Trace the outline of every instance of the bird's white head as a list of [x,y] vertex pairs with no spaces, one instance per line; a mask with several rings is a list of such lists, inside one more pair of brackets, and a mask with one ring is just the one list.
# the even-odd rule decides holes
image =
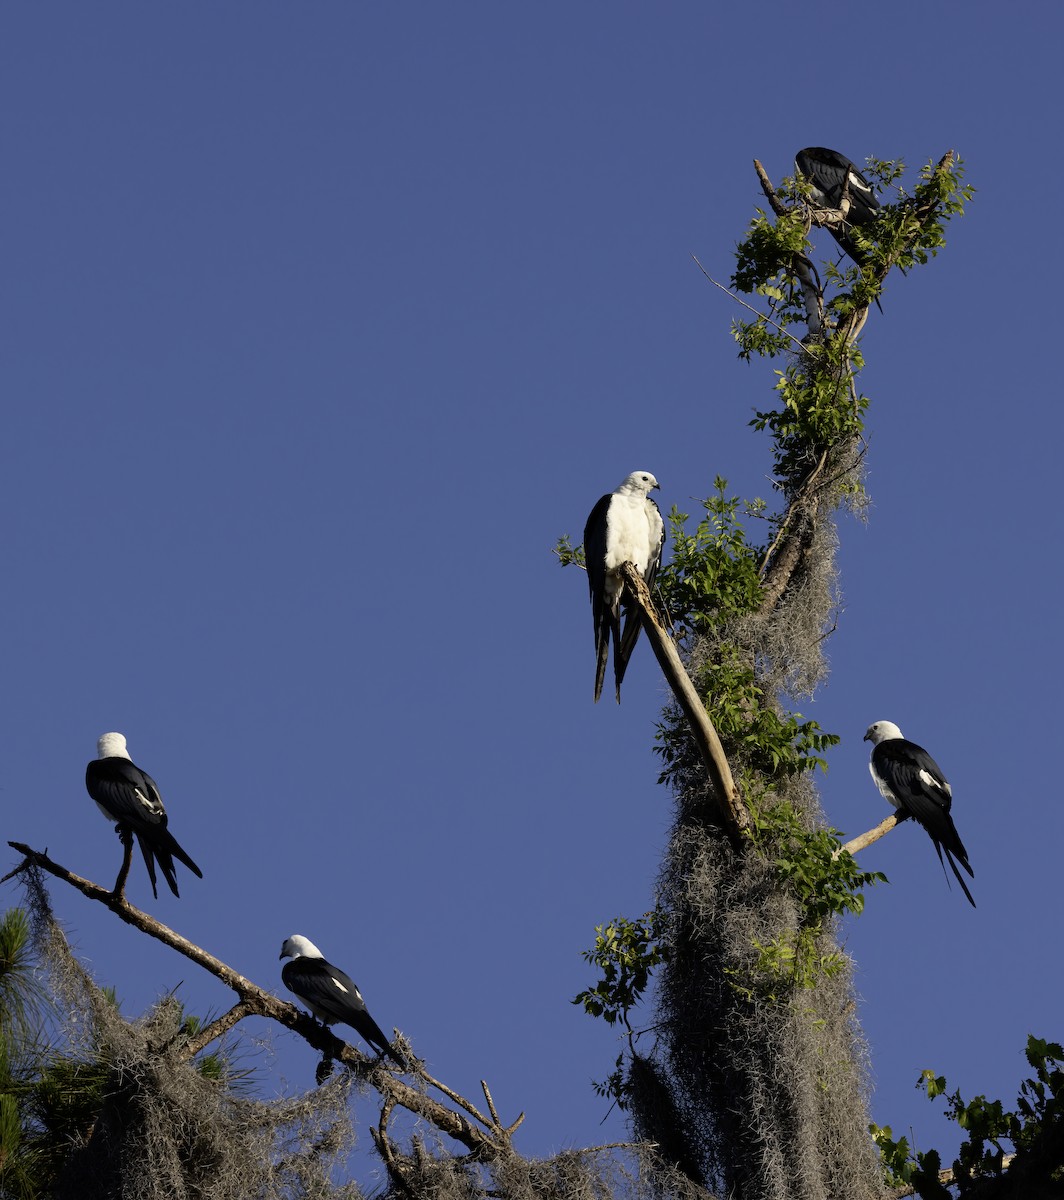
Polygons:
[[650,491],[660,489],[660,485],[652,473],[645,471],[636,471],[629,474],[617,490],[621,492],[630,492],[648,495]]
[[129,758],[125,736],[117,732],[108,732],[99,737],[97,745],[99,758],[118,757]]
[[863,739],[877,745],[884,740],[902,739],[903,735],[899,727],[890,721],[877,721],[868,727]]
[[324,957],[318,948],[306,937],[296,934],[287,938],[283,944],[279,959],[289,957],[295,959],[300,957],[319,958]]

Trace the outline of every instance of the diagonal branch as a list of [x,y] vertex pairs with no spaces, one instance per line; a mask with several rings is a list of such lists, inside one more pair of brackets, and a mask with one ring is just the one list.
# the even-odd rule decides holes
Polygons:
[[188,1038],[182,1057],[190,1058],[194,1057],[214,1041],[221,1037],[242,1020],[245,1016],[252,1015],[252,1007],[249,1002],[241,1000],[219,1018],[202,1028],[194,1035]]
[[852,855],[872,844],[893,829],[899,822],[898,814],[892,814],[886,818],[874,828],[844,844],[831,857],[836,858],[844,851]]
[[[259,987],[228,965],[116,894],[76,874],[27,845],[12,841],[7,843],[24,856],[23,862],[3,878],[10,878],[29,868],[39,868],[75,888],[88,898],[104,905],[123,921],[198,964],[238,994],[238,1004],[181,1047],[177,1054],[186,1061],[209,1044],[203,1037],[210,1029],[218,1037],[248,1015],[274,1020],[296,1033],[325,1057],[339,1061],[372,1084],[391,1105],[397,1105],[422,1118],[478,1156],[483,1161],[490,1161],[510,1152],[510,1137],[508,1129],[477,1114],[486,1128],[478,1128],[462,1114],[438,1102],[393,1074],[382,1058],[371,1059],[330,1032],[309,1015]],[[473,1114],[477,1111],[455,1094],[440,1088]],[[414,1073],[432,1082],[419,1065]]]
[[731,839],[738,845],[750,823],[749,816],[735,784],[720,739],[682,662],[675,644],[660,620],[645,582],[632,563],[626,562],[620,568],[628,597],[638,605],[642,616],[642,624],[667,681],[686,718],[719,800],[721,819]]
[[733,291],[710,275],[696,256],[692,254],[692,258],[708,281],[727,295],[738,304],[754,314],[762,321],[776,329],[779,333],[791,339],[797,352],[803,351],[805,348],[800,340],[793,335],[784,327],[750,304],[743,300]]

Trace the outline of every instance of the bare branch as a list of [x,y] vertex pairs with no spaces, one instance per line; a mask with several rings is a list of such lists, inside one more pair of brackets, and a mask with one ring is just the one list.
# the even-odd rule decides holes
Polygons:
[[893,829],[899,822],[898,814],[892,814],[873,829],[855,838],[841,846],[833,855],[835,859],[844,851],[852,855],[872,844]]
[[481,1085],[489,1111],[496,1125],[500,1125],[498,1114],[495,1108],[494,1102],[487,1084],[485,1080],[480,1080]]
[[387,1130],[388,1122],[395,1103],[389,1098],[385,1098],[382,1108],[379,1123],[376,1128],[370,1126],[370,1133],[375,1146],[383,1161],[391,1179],[405,1195],[413,1197],[414,1193],[411,1188],[401,1155],[397,1155]]
[[487,1129],[493,1128],[493,1124],[490,1118],[485,1116],[468,1100],[452,1090],[446,1085],[433,1077],[422,1067],[419,1073],[425,1082],[437,1089],[462,1108]]
[[203,1028],[188,1040],[182,1049],[181,1058],[191,1058],[230,1030],[246,1016],[252,1015],[252,1008],[248,1002],[241,1000],[224,1014]]
[[[425,1074],[419,1063],[414,1072],[432,1083],[484,1125],[486,1132],[476,1127],[460,1113],[449,1108],[398,1078],[381,1058],[371,1059],[340,1039],[313,1018],[261,988],[218,959],[113,892],[79,876],[25,844],[12,841],[7,843],[24,856],[24,860],[6,879],[34,865],[65,882],[88,898],[104,905],[126,923],[161,942],[195,962],[237,993],[238,1004],[209,1028],[217,1035],[236,1025],[244,1016],[258,1016],[272,1019],[292,1030],[325,1056],[340,1062],[372,1084],[392,1106],[398,1105],[423,1118],[485,1161],[490,1161],[510,1151],[508,1131],[477,1113],[469,1103]],[[200,1035],[182,1051],[189,1058],[209,1043]]]
[[789,211],[789,207],[780,198],[762,164],[755,158],[753,163],[764,193],[777,216],[783,216]]
[[738,844],[750,823],[749,816],[736,787],[722,745],[703,703],[684,667],[675,644],[660,621],[645,581],[631,562],[625,562],[619,569],[627,587],[627,594],[640,607],[643,626],[667,681],[683,711],[721,804],[720,814],[730,837]]

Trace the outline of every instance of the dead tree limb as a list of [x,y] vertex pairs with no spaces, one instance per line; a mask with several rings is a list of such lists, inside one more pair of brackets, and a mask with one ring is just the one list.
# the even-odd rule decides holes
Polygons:
[[699,696],[682,662],[675,644],[661,622],[645,582],[632,563],[623,563],[620,569],[628,595],[639,607],[642,617],[642,624],[667,681],[687,719],[688,724],[720,801],[720,814],[724,825],[733,841],[740,842],[750,823],[749,816],[734,782],[722,744]]
[[[457,1141],[483,1161],[490,1161],[511,1152],[510,1133],[515,1126],[503,1127],[447,1089],[440,1088],[461,1105],[479,1124],[441,1103],[394,1075],[383,1059],[371,1059],[337,1037],[308,1014],[259,987],[229,966],[115,893],[77,875],[27,845],[10,840],[9,845],[23,855],[23,862],[3,878],[8,879],[32,867],[47,872],[78,890],[89,899],[101,903],[127,924],[170,947],[208,971],[238,995],[237,1005],[176,1051],[181,1059],[189,1059],[209,1044],[203,1036],[209,1029],[218,1037],[249,1015],[275,1020],[298,1035],[326,1058],[339,1061],[372,1084],[387,1102],[406,1109]],[[419,1065],[411,1072],[431,1084],[436,1084]]]

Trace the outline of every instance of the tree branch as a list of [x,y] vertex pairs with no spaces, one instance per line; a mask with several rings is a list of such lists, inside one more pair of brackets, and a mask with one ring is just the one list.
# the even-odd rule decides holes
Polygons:
[[190,1059],[194,1057],[214,1041],[223,1036],[246,1016],[252,1015],[252,1008],[248,1002],[241,1000],[224,1014],[203,1028],[199,1032],[188,1039],[184,1047],[181,1057]]
[[833,853],[833,858],[837,858],[844,851],[852,855],[872,844],[893,829],[899,822],[898,814],[892,814],[886,818],[874,828],[844,844]]
[[794,344],[796,352],[805,351],[802,342],[777,322],[773,320],[752,305],[743,300],[733,291],[715,279],[709,274],[696,256],[692,254],[692,258],[708,281],[726,294],[734,301],[751,312],[761,320],[774,328],[783,335],[790,338]]
[[239,1003],[181,1048],[181,1057],[188,1059],[209,1043],[204,1036],[210,1029],[217,1037],[247,1016],[258,1016],[273,1020],[293,1031],[329,1059],[339,1061],[372,1084],[389,1104],[403,1107],[462,1144],[483,1161],[490,1161],[510,1151],[510,1135],[506,1128],[483,1117],[467,1102],[429,1077],[419,1063],[411,1072],[436,1086],[481,1121],[486,1129],[479,1129],[463,1116],[396,1077],[381,1058],[371,1059],[334,1035],[330,1030],[291,1004],[265,991],[220,960],[111,891],[77,875],[27,845],[11,840],[8,844],[25,858],[4,880],[35,866],[70,885],[89,899],[101,903],[127,924],[170,947],[199,965],[237,993]]
[[625,582],[628,597],[638,605],[642,616],[642,624],[667,681],[685,716],[720,801],[720,816],[729,835],[737,845],[751,822],[734,782],[722,744],[699,696],[681,660],[675,644],[659,619],[646,583],[631,562],[625,562],[619,569]]
[[[801,286],[806,313],[809,335],[819,335],[823,333],[824,317],[823,295],[815,269],[806,255],[796,253],[792,259],[792,269]],[[761,163],[755,157],[754,166],[763,190],[774,212],[778,217],[786,214],[789,210],[787,205],[781,200]],[[806,233],[808,234],[810,221],[807,213]]]

